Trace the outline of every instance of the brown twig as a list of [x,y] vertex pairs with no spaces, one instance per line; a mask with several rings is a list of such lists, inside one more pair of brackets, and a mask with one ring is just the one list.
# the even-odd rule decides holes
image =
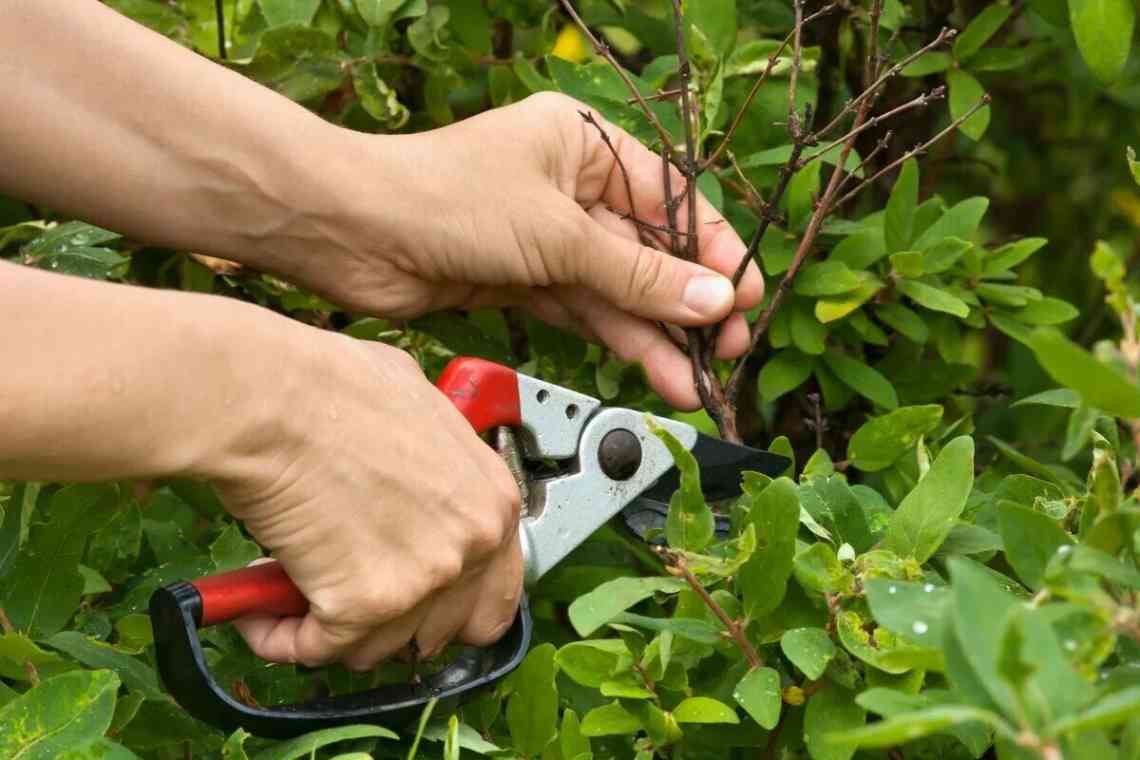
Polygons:
[[663,155],[672,156],[672,137],[662,124],[636,85],[613,55],[609,48],[594,35],[574,8],[570,0],[561,0],[562,6],[567,13],[591,43],[597,53],[603,57],[618,74],[643,112],[650,125],[655,129],[662,143]]
[[906,161],[923,153],[936,143],[954,131],[979,110],[992,102],[990,97],[987,93],[973,106],[965,113],[956,118],[945,128],[928,140],[903,154],[889,163],[882,169],[856,186],[835,202],[835,207],[842,206],[867,186],[894,169]]
[[[724,151],[728,148],[735,133],[746,115],[752,101],[775,66],[781,53],[792,41],[795,30],[788,34],[777,48],[768,58],[767,64],[763,72],[758,76],[748,94],[734,116],[732,121],[718,145],[703,163],[701,168],[707,168],[717,162]],[[806,24],[832,11],[837,7],[837,3],[830,3],[804,19],[802,24]]]
[[[663,90],[650,95],[644,96],[645,100],[650,101],[668,100],[678,97],[681,93],[680,87],[667,90]],[[626,100],[626,105],[635,105],[637,101],[636,98],[631,97]]]
[[[608,134],[590,111],[579,110],[579,114],[586,123],[592,125],[597,131],[603,142],[609,150],[619,168],[626,192],[628,203],[628,217],[637,221],[637,214],[631,181],[625,164],[616,148],[613,144]],[[639,227],[638,234],[640,242],[645,245],[650,245],[650,241]]]
[[662,547],[661,552],[669,566],[682,576],[693,590],[720,621],[749,664],[751,670],[764,666],[764,661],[752,643],[748,640],[740,623],[729,616],[723,608],[708,592],[703,585],[686,565],[684,558]]
[[815,133],[817,138],[827,134],[841,123],[846,116],[855,110],[867,100],[873,98],[884,85],[904,68],[919,57],[944,44],[955,37],[957,33],[953,28],[943,28],[934,40],[913,53],[905,57],[881,74],[857,96],[848,101],[832,121]]
[[863,124],[830,143],[824,148],[804,158],[797,167],[801,169],[812,161],[820,158],[859,134],[875,127],[881,123],[907,111],[926,107],[931,103],[945,97],[946,86],[939,86],[928,92],[923,93],[911,100],[883,113],[868,118]]

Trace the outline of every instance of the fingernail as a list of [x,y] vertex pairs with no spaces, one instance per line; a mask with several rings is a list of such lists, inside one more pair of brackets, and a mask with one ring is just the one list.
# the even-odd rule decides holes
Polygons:
[[686,307],[702,315],[719,315],[730,309],[734,299],[734,292],[730,281],[725,277],[714,274],[695,275],[685,287],[683,294],[683,300]]

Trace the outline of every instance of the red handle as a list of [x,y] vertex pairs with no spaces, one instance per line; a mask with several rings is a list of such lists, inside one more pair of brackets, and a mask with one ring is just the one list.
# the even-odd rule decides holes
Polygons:
[[[203,628],[245,616],[302,616],[308,611],[309,603],[279,564],[274,562],[255,565],[234,571],[201,578],[191,582],[201,596],[202,611],[200,624]],[[458,357],[450,362],[435,384],[452,402],[478,433],[500,426],[521,426],[518,380],[513,369],[485,360],[471,357]]]

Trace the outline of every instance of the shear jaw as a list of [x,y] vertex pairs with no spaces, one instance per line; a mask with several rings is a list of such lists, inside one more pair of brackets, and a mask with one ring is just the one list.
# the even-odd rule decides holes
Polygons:
[[[689,450],[697,443],[697,430],[688,424],[622,408],[602,408],[582,421],[574,447],[565,457],[577,456],[577,470],[566,475],[532,481],[528,514],[520,523],[520,539],[523,551],[525,584],[531,585],[674,466],[674,460],[665,445],[649,428],[648,420],[669,431]],[[607,476],[599,457],[603,440],[612,431],[627,431],[632,437],[622,435],[630,444],[640,446],[640,461],[634,470],[617,473],[623,480]],[[550,403],[556,389],[562,394],[573,393],[542,382],[551,395],[544,403]],[[596,410],[601,403],[587,396],[572,394],[592,402]],[[520,392],[525,390],[520,375]],[[528,419],[524,400],[524,420]]]

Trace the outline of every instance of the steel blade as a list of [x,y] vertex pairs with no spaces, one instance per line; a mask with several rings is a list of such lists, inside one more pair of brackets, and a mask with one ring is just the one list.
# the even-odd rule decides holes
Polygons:
[[[734,498],[740,495],[742,473],[746,471],[756,471],[774,478],[785,471],[791,461],[780,455],[742,445],[724,441],[704,434],[698,434],[697,442],[691,450],[699,465],[702,490],[707,501],[711,502]],[[674,466],[652,486],[640,495],[642,499],[667,505],[680,484],[680,472]]]

